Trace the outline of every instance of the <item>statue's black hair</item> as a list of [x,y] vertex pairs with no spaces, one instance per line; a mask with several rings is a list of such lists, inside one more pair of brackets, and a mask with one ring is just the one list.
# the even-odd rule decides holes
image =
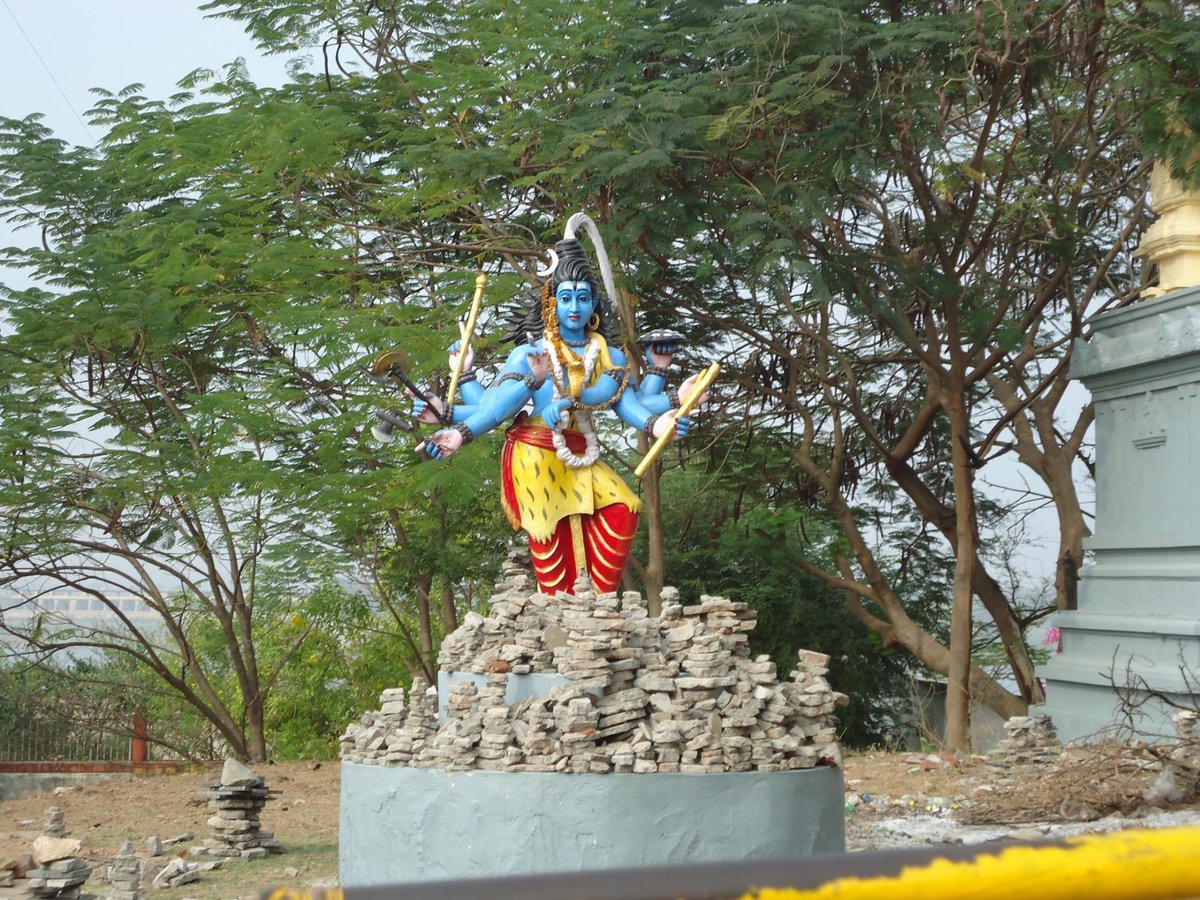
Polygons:
[[[586,281],[591,288],[600,322],[596,331],[608,341],[613,333],[615,311],[609,298],[600,291],[593,269],[579,241],[574,239],[564,239],[556,244],[555,251],[558,255],[558,264],[549,278],[551,295],[562,281]],[[530,333],[539,338],[544,333],[545,325],[542,314],[542,291],[529,291],[527,306],[518,309],[512,320],[512,329],[506,338],[518,345],[526,343]]]

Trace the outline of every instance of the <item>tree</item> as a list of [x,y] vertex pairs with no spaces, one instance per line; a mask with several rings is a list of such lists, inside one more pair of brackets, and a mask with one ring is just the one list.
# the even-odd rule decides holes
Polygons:
[[[434,179],[456,179],[470,162],[467,198],[455,211],[489,234],[582,201],[606,224],[629,286],[653,320],[679,308],[700,323],[698,341],[721,332],[727,370],[742,392],[731,414],[788,438],[791,458],[838,523],[842,537],[805,560],[807,570],[844,592],[850,610],[869,628],[951,679],[951,744],[963,745],[968,693],[1009,716],[1042,699],[1017,613],[984,559],[986,498],[979,475],[1001,457],[1017,457],[1050,497],[1061,526],[1057,605],[1070,607],[1087,528],[1073,480],[1091,414],[1063,408],[1072,340],[1087,336],[1086,316],[1136,299],[1139,284],[1128,254],[1144,216],[1147,157],[1160,148],[1182,163],[1186,152],[1178,125],[1197,125],[1195,21],[1181,4],[1006,3],[675,3],[648,9],[620,2],[584,10],[552,2],[523,5],[522,20],[480,25],[499,8],[486,4],[444,11],[421,4],[280,4],[244,0],[210,5],[244,21],[266,42],[321,43],[330,59],[358,56],[360,67],[420,98],[439,162]],[[891,576],[913,553],[903,521],[917,522],[954,560],[951,642],[938,642],[910,616]],[[971,663],[972,597],[986,606],[1008,654],[1016,695]]]
[[[76,151],[52,150],[31,123],[9,127],[23,163],[7,170],[6,197],[50,229],[52,251],[25,257],[68,285],[149,251],[150,244],[109,244],[109,257],[76,255],[73,242],[124,223],[187,221],[185,231],[144,232],[181,248],[155,268],[158,310],[188,307],[182,287],[226,306],[250,340],[261,413],[302,408],[319,422],[260,428],[283,498],[309,497],[292,520],[330,521],[334,499],[305,487],[337,457],[366,474],[381,462],[356,441],[350,364],[370,349],[403,343],[426,371],[445,353],[444,328],[461,307],[439,289],[449,274],[498,258],[530,282],[536,256],[570,210],[592,209],[646,324],[688,323],[695,347],[719,350],[731,385],[718,413],[781,446],[806,487],[797,497],[826,507],[839,529],[797,562],[843,594],[849,611],[888,646],[899,646],[951,680],[954,745],[964,743],[967,693],[1008,715],[1040,699],[1018,616],[982,552],[993,512],[979,481],[999,456],[1015,456],[1047,487],[1062,526],[1059,604],[1068,605],[1086,526],[1069,472],[1082,453],[1088,414],[1069,422],[1061,408],[1071,339],[1086,335],[1085,315],[1137,297],[1128,251],[1144,206],[1145,157],[1160,149],[1182,162],[1181,128],[1199,126],[1194,16],[1166,1],[1115,5],[918,2],[590,4],[535,0],[514,17],[504,2],[466,4],[217,0],[207,8],[242,21],[274,50],[320,47],[324,71],[277,92],[259,91],[232,72],[205,101],[153,106],[134,96],[109,98],[105,158],[136,174],[118,190],[96,176],[118,177]],[[931,548],[953,561],[950,642],[940,641],[914,617],[903,580]],[[1014,695],[971,662],[972,597],[994,618],[1019,689]],[[421,511],[401,505],[405,528],[360,543],[373,554],[393,539],[408,547]],[[29,159],[80,169],[73,194]],[[417,627],[422,653],[439,590],[429,585]],[[353,348],[319,329],[332,315],[359,343]],[[466,520],[448,505],[447,526]],[[120,348],[88,338],[109,355]]]
[[[375,273],[370,291],[346,255],[358,236],[340,214],[340,196],[359,180],[348,144],[356,129],[335,107],[309,104],[304,90],[261,92],[233,65],[222,79],[198,72],[184,86],[207,85],[201,97],[185,91],[167,104],[147,100],[132,90],[103,97],[91,116],[109,132],[97,152],[64,148],[33,118],[0,122],[0,186],[8,219],[42,228],[44,247],[6,254],[47,286],[5,291],[7,330],[0,345],[4,385],[0,400],[0,504],[6,509],[0,581],[34,599],[56,586],[82,591],[110,608],[121,625],[112,629],[44,628],[19,633],[39,654],[80,647],[124,650],[152,670],[212,722],[236,754],[258,761],[267,753],[266,708],[275,676],[306,639],[305,632],[267,669],[258,655],[267,557],[333,520],[331,511],[347,500],[322,487],[322,476],[345,467],[365,478],[381,466],[362,435],[370,407],[355,391],[356,364],[367,348],[408,329],[417,347],[431,343],[427,329],[371,308],[418,282],[392,264]],[[216,623],[236,692],[222,692],[196,642],[196,628]],[[158,613],[162,630],[142,631],[120,609],[121,593],[131,593]],[[296,574],[313,578],[328,567]]]
[[[738,411],[793,432],[792,461],[814,484],[842,531],[827,560],[806,560],[803,568],[845,591],[849,607],[864,624],[950,678],[949,743],[965,747],[968,694],[1009,716],[1042,698],[1014,608],[984,561],[978,474],[1001,455],[1014,454],[1044,483],[1061,523],[1058,605],[1070,606],[1086,528],[1071,473],[1092,414],[1087,408],[1072,421],[1062,405],[1072,340],[1086,335],[1085,316],[1135,299],[1138,285],[1128,252],[1142,220],[1148,166],[1140,138],[1146,67],[1127,31],[1151,24],[1146,10],[1063,3],[1048,9],[1005,4],[898,4],[857,18],[785,4],[722,13],[703,50],[713,69],[635,87],[645,111],[683,94],[697,135],[659,175],[687,199],[695,237],[658,255],[693,259],[698,273],[673,300],[728,333],[747,401]],[[913,517],[942,536],[955,561],[950,643],[944,646],[911,619],[883,559],[906,551],[894,522],[880,527],[880,512]],[[995,621],[1020,692],[1012,696],[972,662],[972,602],[977,596]],[[717,73],[727,87],[718,108],[703,106],[702,88]],[[865,507],[852,499],[865,483],[881,486],[891,497],[881,508],[879,492]],[[644,139],[635,151],[645,155],[659,134],[644,125],[628,131]]]

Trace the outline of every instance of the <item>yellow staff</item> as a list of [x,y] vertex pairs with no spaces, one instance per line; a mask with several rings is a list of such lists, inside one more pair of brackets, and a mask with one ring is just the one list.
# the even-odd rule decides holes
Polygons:
[[[679,407],[674,416],[674,420],[688,416],[720,372],[720,367],[718,363],[714,363],[698,377],[687,397],[682,400]],[[662,451],[672,440],[676,431],[676,426],[673,420],[671,427],[657,440],[635,470],[635,477],[641,478],[657,458]]]
[[469,343],[473,335],[476,322],[481,306],[482,297],[487,278],[486,274],[481,272],[476,279],[474,296],[467,320],[466,325],[461,327],[461,337],[459,349],[455,359],[446,401],[446,408],[448,412],[452,409]]

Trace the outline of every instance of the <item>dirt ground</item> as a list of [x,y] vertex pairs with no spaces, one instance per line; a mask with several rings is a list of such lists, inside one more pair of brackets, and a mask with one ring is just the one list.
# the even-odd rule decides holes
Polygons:
[[[978,757],[963,761],[935,755],[880,752],[849,753],[845,759],[847,848],[854,851],[945,842],[1035,838],[1042,835],[1185,822],[1200,823],[1200,799],[1195,795],[1154,808],[1147,805],[1143,795],[1160,777],[1162,765],[1148,749],[1112,746],[1069,752],[1057,763],[1023,771],[999,772]],[[83,841],[83,855],[94,867],[111,861],[123,841],[132,841],[139,857],[145,858],[147,838],[155,835],[164,840],[192,831],[196,838],[175,844],[155,861],[162,863],[199,845],[208,832],[205,787],[218,779],[220,767],[174,775],[96,780],[0,803],[0,867],[27,850],[39,832],[48,805],[62,808],[70,835]],[[204,873],[201,881],[172,890],[170,895],[197,900],[227,900],[257,897],[268,888],[336,885],[340,765],[328,762],[270,765],[257,768],[269,785],[281,793],[262,810],[263,827],[274,832],[289,852],[254,862],[226,862],[220,870]],[[18,879],[14,888],[0,888],[0,900],[27,897]],[[97,894],[101,887],[95,874],[87,889]]]
[[[83,841],[83,857],[94,867],[110,863],[123,842],[132,841],[139,858],[146,858],[147,839],[154,835],[165,841],[190,831],[196,838],[170,846],[155,861],[162,864],[200,844],[210,833],[205,787],[220,779],[221,765],[182,774],[94,780],[0,803],[0,867],[28,849],[40,830],[48,805],[62,808],[69,836]],[[262,828],[274,832],[288,852],[256,861],[225,862],[219,870],[203,873],[202,880],[173,889],[167,896],[205,900],[253,899],[272,887],[330,886],[336,884],[340,766],[326,761],[314,769],[304,762],[255,767],[269,787],[280,792],[262,811]],[[0,900],[25,897],[18,880],[15,888],[0,888]],[[99,894],[100,885],[94,873],[85,890]]]

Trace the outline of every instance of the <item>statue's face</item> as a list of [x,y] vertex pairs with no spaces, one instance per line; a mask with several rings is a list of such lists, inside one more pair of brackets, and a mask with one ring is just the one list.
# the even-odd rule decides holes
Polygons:
[[586,325],[595,311],[595,301],[589,284],[585,281],[563,281],[556,287],[556,309],[560,331],[566,336],[576,339],[582,337]]

